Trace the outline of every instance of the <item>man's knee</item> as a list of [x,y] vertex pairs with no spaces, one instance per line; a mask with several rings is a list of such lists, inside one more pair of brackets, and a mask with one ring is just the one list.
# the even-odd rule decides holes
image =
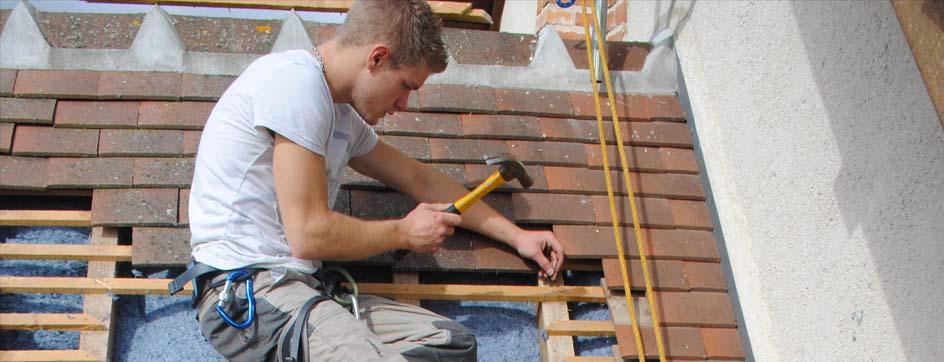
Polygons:
[[444,344],[430,345],[421,345],[402,352],[402,355],[409,361],[413,362],[422,361],[463,362],[476,361],[477,357],[477,346],[475,337],[471,330],[459,323],[451,320],[441,320],[432,322],[433,326],[445,332],[449,337]]

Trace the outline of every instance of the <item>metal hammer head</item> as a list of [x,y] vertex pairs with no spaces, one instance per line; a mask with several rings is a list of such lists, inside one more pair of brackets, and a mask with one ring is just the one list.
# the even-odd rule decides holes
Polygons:
[[528,188],[533,184],[533,180],[527,173],[523,164],[512,155],[506,153],[499,156],[486,159],[486,165],[499,165],[499,170],[501,177],[507,181],[517,179],[523,188]]

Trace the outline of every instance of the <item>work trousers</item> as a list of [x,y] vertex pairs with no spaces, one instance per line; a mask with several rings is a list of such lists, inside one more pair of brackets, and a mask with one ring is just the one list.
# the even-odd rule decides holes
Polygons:
[[[387,361],[408,362],[423,361],[476,361],[476,341],[471,331],[459,323],[419,307],[369,295],[361,295],[359,299],[360,321],[347,309],[332,300],[323,301],[310,310],[307,322],[307,352],[304,361],[341,361],[350,362]],[[227,324],[215,309],[223,286],[207,289],[197,305],[201,332],[214,348],[230,361],[279,361],[282,354],[280,342],[291,330],[290,326],[299,315],[298,311],[311,298],[321,294],[320,282],[312,276],[288,269],[284,274],[271,271],[261,271],[254,276],[255,322],[242,331]],[[241,282],[236,289],[237,305],[246,305],[246,282]],[[238,322],[244,321],[246,317],[245,308],[235,308],[243,312],[233,311],[230,316]],[[214,278],[215,283],[225,279],[226,273]]]

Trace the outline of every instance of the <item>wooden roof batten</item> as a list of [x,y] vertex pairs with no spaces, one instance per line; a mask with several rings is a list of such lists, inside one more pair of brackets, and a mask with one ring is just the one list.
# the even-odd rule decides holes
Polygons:
[[[212,0],[85,0],[85,2],[119,4],[145,4],[214,7],[280,10],[312,11],[323,12],[346,12],[353,3],[353,0]],[[436,1],[427,1],[434,12],[445,20],[482,24],[492,24],[492,18],[485,10],[472,8],[472,3],[468,2]]]

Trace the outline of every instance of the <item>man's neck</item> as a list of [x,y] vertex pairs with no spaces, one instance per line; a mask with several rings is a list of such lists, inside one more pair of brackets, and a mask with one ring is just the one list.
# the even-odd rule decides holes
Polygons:
[[353,55],[352,52],[339,46],[338,42],[331,40],[316,47],[321,56],[323,63],[325,77],[334,103],[349,103],[351,100],[351,90],[353,82],[354,69],[348,69],[357,64],[349,59]]

